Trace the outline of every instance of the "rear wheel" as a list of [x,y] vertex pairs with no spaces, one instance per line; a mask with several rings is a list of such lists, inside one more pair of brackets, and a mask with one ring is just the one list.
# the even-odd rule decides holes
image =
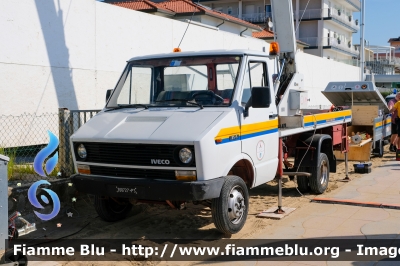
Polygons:
[[244,225],[247,218],[249,201],[249,196],[247,187],[243,180],[239,177],[235,176],[227,176],[223,185],[220,193],[220,197],[212,200],[212,215],[216,228],[220,231],[226,234],[234,234],[240,231]]
[[[299,191],[303,193],[305,192],[309,192],[310,188],[309,182],[309,178],[306,176],[297,176],[297,186]],[[309,171],[308,167],[299,167],[298,172],[309,172]]]
[[319,159],[318,160],[317,167],[311,167],[311,175],[309,178],[309,182],[311,189],[314,193],[320,194],[324,193],[324,192],[328,186],[329,180],[329,172],[330,170],[329,165],[329,161],[327,155],[324,153],[320,153]]
[[106,221],[110,222],[114,222],[125,218],[132,208],[132,206],[129,202],[128,199],[119,198],[103,197],[99,196],[95,196],[94,204],[96,211],[101,218]]
[[298,176],[297,179],[297,184],[299,191],[305,193],[305,192],[309,192],[310,188],[309,184],[309,180],[307,176]]

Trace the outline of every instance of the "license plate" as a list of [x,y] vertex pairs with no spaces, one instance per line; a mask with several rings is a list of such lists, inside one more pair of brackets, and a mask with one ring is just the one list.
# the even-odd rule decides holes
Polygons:
[[114,195],[122,195],[126,196],[128,195],[133,197],[142,195],[143,193],[144,188],[142,187],[136,186],[132,186],[114,185],[108,185],[108,192],[113,194]]

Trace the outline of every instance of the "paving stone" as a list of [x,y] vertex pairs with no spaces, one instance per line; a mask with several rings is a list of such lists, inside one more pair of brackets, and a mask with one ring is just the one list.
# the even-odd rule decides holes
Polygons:
[[305,233],[305,229],[303,227],[285,226],[274,226],[270,231],[258,234],[256,235],[257,239],[295,239],[299,238]]
[[394,194],[392,195],[400,195],[400,188],[397,187],[393,187],[391,186],[389,187],[385,190],[381,193],[383,194],[388,195]]
[[375,178],[370,178],[370,180],[366,180],[364,177],[359,179],[353,180],[347,183],[346,186],[350,187],[357,186],[357,187],[361,186],[365,186],[376,185],[377,183],[377,181],[373,179]]
[[333,230],[342,224],[346,219],[346,218],[335,217],[327,216],[316,216],[318,217],[311,218],[307,220],[303,223],[303,227],[306,229],[318,229],[331,231]]
[[354,199],[352,198],[362,195],[354,189],[350,190],[343,191],[341,192],[331,196],[332,198],[343,199]]
[[399,180],[399,178],[395,176],[389,174],[389,175],[375,177],[374,179],[377,183],[381,184],[382,183],[386,183],[391,184]]
[[360,193],[359,195],[352,198],[351,199],[355,201],[361,201],[370,202],[374,202],[375,198],[380,194],[366,193]]
[[354,206],[346,205],[336,204],[336,208],[337,208],[335,212],[328,215],[328,216],[333,217],[335,217],[348,218],[357,212],[362,207],[358,206]]
[[354,231],[355,236],[356,235],[359,233],[361,233],[361,227],[371,222],[371,221],[362,220],[358,220],[349,218],[340,225],[336,230],[347,229]]
[[369,186],[365,186],[357,188],[357,191],[360,193],[368,193],[379,194],[386,190],[386,189],[390,187],[389,185],[384,185],[374,184],[376,185]]
[[365,225],[361,227],[361,232],[365,235],[366,235],[368,239],[372,238],[385,239],[393,239],[397,237],[400,232],[400,218],[389,217],[389,218],[384,220],[370,223],[366,224]]
[[323,216],[328,215],[335,212],[336,211],[336,207],[335,204],[328,204],[314,203],[310,203],[307,208],[302,211],[303,214],[308,214],[318,216]]
[[[395,204],[400,206],[400,195],[380,195],[374,199],[375,202],[382,203],[382,204],[386,203],[391,204]],[[389,197],[391,196],[396,196],[394,197]]]
[[389,213],[390,217],[400,218],[400,210],[396,209],[391,209],[385,208],[387,209],[383,209]]
[[291,216],[286,219],[279,221],[279,226],[294,227],[298,227],[303,228],[303,223],[309,219],[313,218],[314,217],[319,217],[321,216],[311,215],[307,213],[299,212],[298,213],[294,213],[293,216]]
[[376,208],[367,207],[363,207],[353,215],[349,218],[357,220],[377,221],[383,220],[389,218],[389,213],[384,210]]
[[309,229],[305,229],[305,231],[303,235],[301,236],[304,238],[315,238],[324,237],[328,235],[331,231],[327,230],[315,229],[311,228]]

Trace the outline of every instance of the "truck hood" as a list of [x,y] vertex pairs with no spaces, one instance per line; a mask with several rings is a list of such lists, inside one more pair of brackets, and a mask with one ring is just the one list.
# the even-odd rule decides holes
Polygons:
[[191,142],[199,139],[202,134],[223,112],[221,111],[213,111],[205,109],[200,110],[184,109],[159,109],[151,108],[147,110],[141,110],[123,109],[106,112],[101,112],[91,119],[78,130],[71,138],[75,141],[109,141],[114,142],[149,141],[164,141]]

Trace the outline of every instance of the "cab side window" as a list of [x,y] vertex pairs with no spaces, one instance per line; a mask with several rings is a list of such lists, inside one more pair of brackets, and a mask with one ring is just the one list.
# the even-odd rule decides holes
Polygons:
[[266,63],[264,62],[258,62],[250,61],[245,74],[243,86],[243,90],[241,103],[243,107],[246,105],[249,100],[251,96],[251,88],[254,87],[266,87],[268,86],[267,82],[267,78]]

